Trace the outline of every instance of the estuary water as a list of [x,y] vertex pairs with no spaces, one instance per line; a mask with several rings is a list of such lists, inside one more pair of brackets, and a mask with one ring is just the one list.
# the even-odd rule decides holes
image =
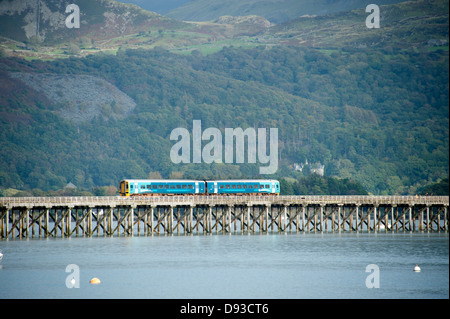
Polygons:
[[[0,299],[81,299],[102,298],[141,299],[242,299],[307,299],[312,298],[331,299],[445,299],[449,298],[449,234],[437,233],[405,233],[389,234],[359,233],[288,234],[214,235],[134,237],[110,237],[1,240],[0,247],[4,255],[0,265]],[[71,276],[77,279],[76,285],[70,285],[66,279]],[[99,278],[101,283],[97,285],[89,284],[93,277]],[[77,273],[70,269],[66,270],[67,265],[76,265]],[[421,272],[412,271],[417,263],[421,268]]]

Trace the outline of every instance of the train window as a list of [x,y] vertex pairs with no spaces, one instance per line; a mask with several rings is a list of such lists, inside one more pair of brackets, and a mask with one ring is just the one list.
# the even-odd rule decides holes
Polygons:
[[157,185],[152,185],[153,190],[154,189],[157,189]]
[[188,185],[189,190],[190,189],[193,189],[193,185]]
[[263,189],[264,187],[264,185],[260,185],[260,189]]
[[271,185],[267,185],[266,183],[265,188],[268,188],[269,190],[270,186]]
[[132,185],[131,183],[130,188],[133,188],[133,184]]
[[253,188],[253,185],[248,185],[248,188],[251,189]]
[[241,186],[245,189],[247,188],[247,185],[246,186],[245,184]]
[[171,185],[170,188],[171,189],[175,189],[175,185]]
[[237,188],[240,189],[243,187],[241,185],[237,185]]
[[164,189],[165,187],[165,189],[169,189],[169,185],[165,185]]
[[163,188],[163,185],[158,185],[158,188],[161,189]]
[[182,185],[183,190],[184,189],[187,189],[187,185]]
[[230,185],[226,185],[226,189],[230,189]]
[[151,189],[151,185],[147,185],[147,189]]
[[232,188],[235,189],[236,187],[236,185],[232,185]]
[[181,189],[181,185],[176,185],[177,190],[178,189]]
[[220,189],[224,189],[224,185],[220,185]]

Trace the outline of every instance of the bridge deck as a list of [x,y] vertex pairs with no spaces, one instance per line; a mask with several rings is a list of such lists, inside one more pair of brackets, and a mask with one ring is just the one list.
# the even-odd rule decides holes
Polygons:
[[153,205],[240,205],[250,203],[255,203],[265,205],[310,205],[314,204],[323,205],[425,205],[449,205],[449,196],[164,196],[134,197],[106,196],[99,197],[0,197],[0,207],[34,206],[62,206],[66,205],[73,206],[102,206]]

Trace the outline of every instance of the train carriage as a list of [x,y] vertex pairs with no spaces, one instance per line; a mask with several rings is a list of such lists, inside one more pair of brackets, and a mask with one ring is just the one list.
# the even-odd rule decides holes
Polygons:
[[213,180],[211,181],[207,181],[207,188],[208,194],[212,194],[243,195],[252,195],[256,194],[261,195],[270,195],[268,194],[278,195],[280,191],[280,186],[278,180],[216,180],[218,181]]
[[205,182],[197,180],[148,180],[128,179],[126,180],[122,180],[119,185],[119,192],[121,196],[142,196],[175,195],[186,195],[201,194],[205,193]]

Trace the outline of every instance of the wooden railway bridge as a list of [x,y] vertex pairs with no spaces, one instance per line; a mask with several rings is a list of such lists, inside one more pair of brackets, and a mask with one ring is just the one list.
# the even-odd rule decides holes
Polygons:
[[162,196],[156,197],[10,197],[0,198],[0,238],[66,237],[81,236],[129,236],[177,234],[211,234],[291,232],[448,232],[448,217],[449,197],[445,196]]

